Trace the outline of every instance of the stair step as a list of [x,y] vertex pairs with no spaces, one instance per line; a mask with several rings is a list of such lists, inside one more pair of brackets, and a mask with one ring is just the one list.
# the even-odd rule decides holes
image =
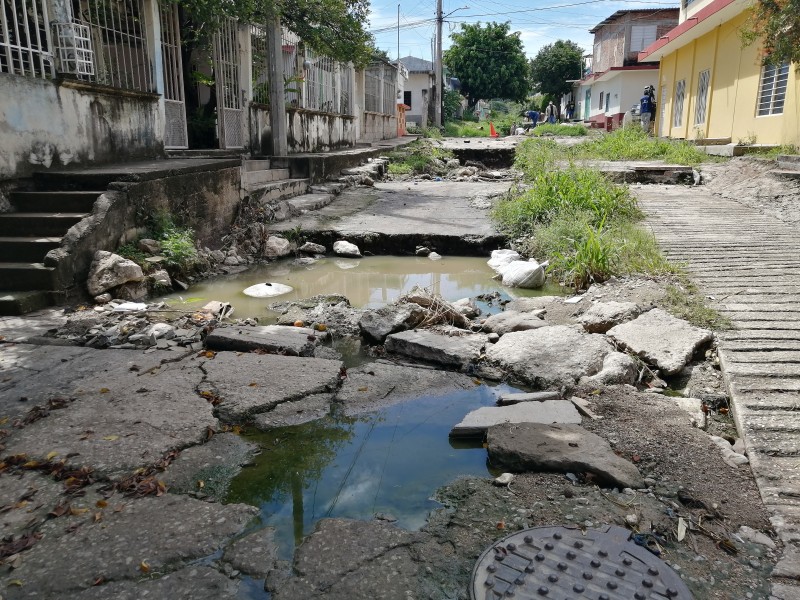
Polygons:
[[271,164],[269,159],[249,159],[243,161],[242,167],[244,172],[267,170],[271,168]]
[[244,186],[245,190],[250,193],[262,203],[271,203],[287,199],[307,193],[309,186],[309,179],[285,179],[255,186],[254,187]]
[[16,213],[7,213],[0,215],[0,236],[56,236],[63,235],[73,225],[89,215],[85,213],[54,212],[50,213],[28,213],[18,212]]
[[75,213],[91,211],[96,200],[104,191],[36,191],[24,192],[18,191],[10,194],[10,201],[17,210],[25,212],[55,212],[59,211]]
[[10,237],[0,237],[0,255],[3,259],[18,262],[41,262],[49,251],[60,246],[62,237]]
[[333,201],[334,195],[327,193],[313,193],[299,196],[289,199],[288,203],[291,208],[292,215],[300,215],[308,211],[317,210],[326,206]]
[[49,293],[41,290],[34,290],[32,291],[12,291],[0,292],[0,315],[21,315],[45,308],[51,304]]
[[8,262],[6,263],[0,263],[0,290],[5,291],[28,290],[51,290],[53,287],[53,278],[54,268],[50,267],[46,267],[41,263],[16,263]]
[[249,187],[281,180],[288,180],[290,176],[289,169],[284,168],[280,169],[258,170],[248,171],[242,172],[242,183],[243,187]]
[[[769,173],[776,177],[785,179],[796,180],[800,180],[800,170],[774,170]],[[800,165],[797,166],[800,167]]]

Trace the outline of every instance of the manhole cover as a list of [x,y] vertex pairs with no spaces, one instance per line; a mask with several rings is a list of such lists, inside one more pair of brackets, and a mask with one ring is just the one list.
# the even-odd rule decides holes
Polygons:
[[678,575],[665,563],[647,550],[629,540],[630,530],[615,526],[605,526],[600,528],[584,530],[561,527],[542,527],[527,529],[508,536],[498,541],[481,555],[473,571],[471,590],[471,600],[494,600],[502,598],[533,598],[541,600],[559,600],[588,598],[595,600],[692,600],[692,595]]

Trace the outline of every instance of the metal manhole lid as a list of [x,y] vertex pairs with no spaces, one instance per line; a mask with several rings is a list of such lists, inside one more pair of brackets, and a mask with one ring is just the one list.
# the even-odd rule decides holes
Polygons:
[[470,592],[472,600],[496,600],[502,598],[533,598],[541,600],[579,600],[583,598],[597,600],[692,600],[693,596],[677,573],[664,562],[647,550],[629,540],[631,532],[621,527],[609,526],[585,530],[558,526],[525,529],[497,541],[480,556],[473,571]]

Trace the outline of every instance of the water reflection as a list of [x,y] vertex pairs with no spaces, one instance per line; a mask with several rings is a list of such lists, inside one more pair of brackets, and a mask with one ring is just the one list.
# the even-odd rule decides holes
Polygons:
[[[277,315],[267,308],[271,302],[302,299],[319,294],[343,294],[356,307],[376,308],[393,302],[416,285],[427,287],[451,301],[497,291],[506,298],[561,293],[559,287],[549,287],[542,290],[510,290],[491,278],[494,274],[482,257],[447,257],[436,262],[422,257],[375,256],[358,259],[325,258],[311,265],[299,265],[290,260],[254,267],[245,272],[198,283],[185,292],[165,297],[171,305],[193,307],[204,304],[211,299],[232,303],[236,310],[234,317],[273,317]],[[294,288],[292,292],[270,299],[251,298],[241,293],[246,287],[263,282],[283,283]]]
[[248,503],[261,507],[263,521],[276,528],[283,556],[290,557],[294,547],[310,532],[318,519],[328,517],[371,519],[377,513],[392,514],[403,528],[416,529],[423,525],[427,515],[438,504],[429,498],[436,489],[461,475],[487,476],[486,453],[480,444],[450,443],[448,432],[468,411],[495,403],[497,396],[514,389],[505,385],[494,387],[479,384],[475,388],[437,396],[428,396],[355,417],[348,417],[336,411],[324,419],[303,425],[250,434],[248,438],[264,448],[254,466],[247,468],[232,482],[227,501]]

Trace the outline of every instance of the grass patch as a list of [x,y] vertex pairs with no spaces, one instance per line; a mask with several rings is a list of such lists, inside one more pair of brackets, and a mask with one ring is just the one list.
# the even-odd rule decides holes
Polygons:
[[524,175],[526,187],[512,191],[495,206],[492,215],[501,230],[511,237],[521,238],[520,251],[541,260],[550,260],[549,273],[560,281],[579,290],[584,289],[594,282],[601,282],[613,275],[636,274],[666,274],[675,272],[675,268],[665,259],[651,233],[637,224],[643,216],[627,187],[613,183],[597,170],[568,163],[563,167],[563,150],[555,142],[547,140],[530,140],[522,144],[518,151],[515,165]]
[[582,124],[571,125],[567,124],[550,124],[546,123],[538,125],[531,130],[533,136],[539,136],[569,137],[574,136],[586,136],[588,133],[588,129]]
[[440,175],[446,173],[445,161],[454,157],[452,152],[444,149],[426,139],[420,139],[399,150],[387,154],[390,161],[389,168],[389,173],[395,175],[402,175],[427,173],[433,175]]
[[124,258],[132,261],[139,265],[146,274],[154,269],[154,265],[145,260],[149,255],[138,249],[135,243],[128,243],[117,248],[116,253]]
[[638,127],[619,128],[610,134],[603,135],[565,150],[566,155],[573,158],[612,160],[663,160],[669,164],[694,165],[714,159],[688,142],[680,140],[669,140],[650,137]]
[[729,329],[732,325],[730,320],[708,305],[706,298],[702,295],[694,283],[683,273],[678,273],[677,281],[667,286],[664,301],[665,309],[675,316],[683,319],[697,326],[717,330]]

